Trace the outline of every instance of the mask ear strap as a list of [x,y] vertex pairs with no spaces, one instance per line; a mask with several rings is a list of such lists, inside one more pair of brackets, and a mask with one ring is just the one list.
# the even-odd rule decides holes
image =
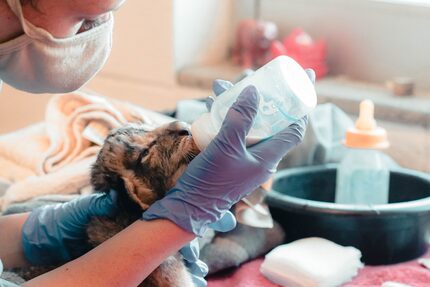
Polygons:
[[30,37],[34,39],[52,38],[52,36],[48,32],[41,28],[35,26],[27,20],[24,17],[20,0],[7,0],[7,2],[10,8],[17,17],[19,20],[25,33],[26,34]]

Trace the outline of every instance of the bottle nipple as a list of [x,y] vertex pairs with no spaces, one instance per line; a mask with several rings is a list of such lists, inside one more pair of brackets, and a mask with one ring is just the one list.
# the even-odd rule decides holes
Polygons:
[[387,148],[389,145],[386,130],[380,127],[378,127],[374,118],[374,105],[372,101],[368,100],[365,100],[360,103],[360,109],[359,116],[355,124],[355,126],[347,130],[345,139],[344,143],[347,147],[354,148],[363,148],[378,149]]
[[357,120],[355,124],[355,126],[358,130],[369,131],[376,129],[377,126],[374,117],[374,105],[372,101],[368,100],[365,100],[360,103],[360,106],[359,117]]

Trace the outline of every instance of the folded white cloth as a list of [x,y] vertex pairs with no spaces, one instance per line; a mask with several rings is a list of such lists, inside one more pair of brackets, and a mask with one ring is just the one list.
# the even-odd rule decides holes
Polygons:
[[275,283],[283,286],[292,287],[333,287],[338,286],[354,277],[363,265],[360,260],[361,256],[361,252],[357,249],[353,247],[344,247],[326,239],[313,237],[295,241],[291,243],[279,246],[266,255],[265,259],[260,269],[263,275]]

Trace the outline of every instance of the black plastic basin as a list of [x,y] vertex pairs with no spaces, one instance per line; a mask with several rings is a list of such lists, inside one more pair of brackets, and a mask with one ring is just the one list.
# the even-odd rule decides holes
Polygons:
[[398,169],[390,173],[390,179],[389,204],[370,206],[358,206],[339,204],[334,204],[336,176],[336,165],[331,165],[290,169],[281,171],[275,175],[272,191],[268,193],[266,200],[275,219],[286,229],[287,243],[301,238],[317,236],[325,238],[345,246],[353,246],[361,250],[363,262],[369,265],[373,265],[397,263],[418,257],[426,252],[430,233],[430,175],[407,169]]

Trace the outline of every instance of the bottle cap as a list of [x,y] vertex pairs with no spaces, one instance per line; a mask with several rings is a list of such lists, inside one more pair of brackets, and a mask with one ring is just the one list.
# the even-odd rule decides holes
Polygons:
[[383,149],[389,147],[386,130],[380,127],[378,127],[374,118],[374,105],[372,101],[368,100],[365,100],[360,103],[360,112],[359,117],[356,122],[354,127],[347,130],[344,144],[348,147],[353,148]]
[[215,136],[217,132],[213,126],[210,115],[210,113],[203,113],[196,121],[195,120],[191,126],[191,132],[194,142],[201,152],[202,151],[206,148]]

